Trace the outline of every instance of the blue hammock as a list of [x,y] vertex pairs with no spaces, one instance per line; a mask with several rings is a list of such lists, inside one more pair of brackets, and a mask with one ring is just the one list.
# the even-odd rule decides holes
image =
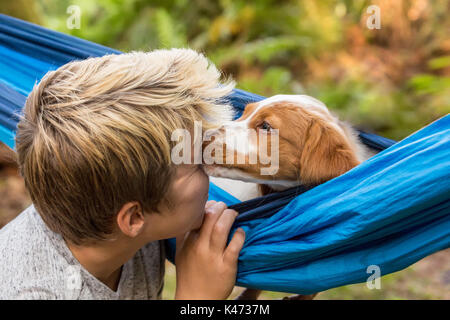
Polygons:
[[[300,187],[241,203],[232,196],[211,183],[209,195],[211,199],[223,201],[240,212],[234,227],[244,227],[247,235],[246,242],[240,255],[237,281],[237,285],[268,290],[307,294],[353,283],[365,282],[370,275],[366,269],[373,264],[379,266],[382,275],[403,269],[426,256],[450,246],[450,114],[397,143],[373,134],[360,132],[360,137],[367,146],[382,152],[341,176],[309,190]],[[19,114],[26,98],[33,86],[45,73],[73,60],[113,53],[120,54],[118,51],[53,31],[0,14],[0,140],[14,149],[14,137]],[[229,99],[239,114],[247,103],[263,99],[263,97],[235,89]],[[173,239],[169,243],[168,255],[173,257]]]

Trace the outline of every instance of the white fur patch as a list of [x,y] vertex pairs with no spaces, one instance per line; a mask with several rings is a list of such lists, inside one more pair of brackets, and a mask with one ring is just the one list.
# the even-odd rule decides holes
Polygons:
[[211,176],[210,181],[222,189],[241,201],[245,201],[261,196],[257,184],[242,181],[216,177]]
[[249,174],[239,169],[233,168],[227,168],[214,165],[205,165],[203,168],[209,176],[225,178],[235,180],[253,183],[260,184],[265,184],[270,186],[276,190],[281,190],[287,188],[293,187],[302,184],[298,181],[276,180],[270,180],[260,179],[256,178]]
[[262,107],[267,106],[274,103],[281,102],[289,102],[296,103],[304,107],[309,107],[318,108],[324,111],[328,112],[326,105],[320,101],[310,96],[306,95],[276,95],[258,102],[258,107],[253,111],[252,116],[256,112]]

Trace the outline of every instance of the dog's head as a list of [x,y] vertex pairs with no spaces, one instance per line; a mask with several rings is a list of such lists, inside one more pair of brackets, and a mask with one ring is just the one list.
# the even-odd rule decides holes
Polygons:
[[[349,128],[343,126],[337,118],[332,115],[324,104],[316,99],[303,95],[278,95],[259,102],[248,104],[240,118],[234,121],[225,123],[220,129],[210,133],[208,137],[213,141],[204,144],[205,152],[208,147],[212,158],[208,159],[208,152],[204,153],[206,165],[205,170],[209,175],[266,184],[276,189],[300,184],[311,185],[316,185],[335,177],[349,170],[360,163],[355,139],[351,135]],[[268,163],[267,159],[272,160],[278,160],[277,168],[268,174],[263,174],[264,170],[275,164]],[[278,152],[278,159],[270,157]],[[256,155],[257,159],[256,163],[251,161]],[[263,159],[264,153],[270,156]],[[209,165],[212,161],[214,156],[215,163]]]

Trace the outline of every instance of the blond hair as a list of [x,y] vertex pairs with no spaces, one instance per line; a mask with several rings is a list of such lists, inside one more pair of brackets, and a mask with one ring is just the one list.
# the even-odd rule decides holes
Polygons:
[[145,212],[157,211],[157,206],[165,197],[173,172],[170,156],[172,146],[171,137],[173,130],[181,128],[192,128],[194,121],[202,121],[204,130],[218,126],[222,120],[230,120],[232,116],[231,108],[224,99],[235,86],[230,80],[220,84],[220,73],[203,55],[188,49],[171,49],[106,56],[71,62],[47,74],[34,88],[27,99],[23,115],[18,125],[16,140],[19,167],[34,205],[49,228],[75,244],[93,240],[103,240],[114,231],[113,218],[124,204],[130,201],[139,201]]

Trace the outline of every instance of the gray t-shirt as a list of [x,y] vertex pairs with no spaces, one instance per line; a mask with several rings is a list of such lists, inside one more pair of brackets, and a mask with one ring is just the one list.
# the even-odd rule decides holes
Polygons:
[[44,222],[32,204],[16,218],[0,230],[0,299],[160,299],[163,286],[165,255],[162,240],[149,243],[138,251],[135,256],[123,265],[118,289],[116,293],[88,272],[74,257],[61,236],[51,231]]

